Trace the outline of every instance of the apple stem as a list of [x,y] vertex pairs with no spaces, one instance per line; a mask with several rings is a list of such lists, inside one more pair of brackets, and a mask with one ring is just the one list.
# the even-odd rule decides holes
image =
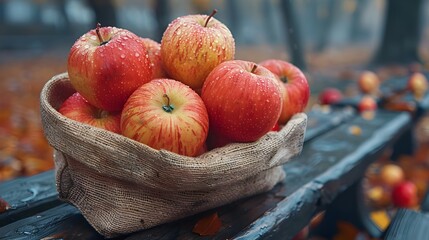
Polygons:
[[213,16],[217,13],[217,9],[214,9],[211,14],[212,15],[208,16],[206,21],[204,27],[207,27],[208,23]]
[[257,67],[257,64],[254,64],[252,68],[251,73],[254,73]]
[[174,109],[174,105],[170,104],[170,99],[167,94],[164,94],[163,97],[165,97],[167,100],[167,105],[163,105],[162,107],[164,111],[171,113]]
[[107,41],[104,41],[100,33],[101,24],[99,23],[97,23],[96,28],[96,33],[100,42],[100,45],[103,45],[107,43]]

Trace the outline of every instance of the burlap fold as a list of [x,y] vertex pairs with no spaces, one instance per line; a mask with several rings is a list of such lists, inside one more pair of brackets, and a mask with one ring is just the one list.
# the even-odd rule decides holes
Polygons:
[[155,150],[145,145],[120,135],[71,120],[61,115],[57,110],[64,100],[75,92],[68,79],[67,74],[61,74],[54,77],[46,83],[41,93],[41,115],[45,135],[51,145],[55,150],[54,158],[56,165],[56,181],[60,198],[75,205],[92,226],[104,236],[111,237],[144,229],[175,220],[226,204],[241,198],[270,190],[273,186],[284,178],[285,174],[281,166],[291,158],[301,152],[307,120],[305,113],[296,114],[280,132],[270,132],[254,143],[238,143],[215,149],[196,157],[187,157],[163,150]]

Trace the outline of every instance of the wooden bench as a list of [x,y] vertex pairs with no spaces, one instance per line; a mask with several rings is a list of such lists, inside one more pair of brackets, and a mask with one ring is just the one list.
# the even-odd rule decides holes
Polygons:
[[[409,113],[379,110],[371,121],[363,118],[349,107],[328,110],[316,109],[308,112],[308,123],[303,151],[300,155],[284,165],[287,175],[285,180],[266,193],[256,195],[185,219],[117,238],[122,239],[208,239],[191,232],[193,227],[198,219],[212,212],[217,212],[222,222],[221,230],[209,239],[290,239],[311,221],[317,213],[327,209],[326,215],[329,216],[331,211],[337,211],[333,202],[343,198],[350,201],[349,208],[355,208],[356,201],[362,203],[359,193],[359,184],[368,166],[377,159],[384,150],[390,146],[412,127],[412,119]],[[54,172],[50,171],[35,176],[17,179],[0,184],[0,197],[7,201],[12,208],[0,214],[0,239],[103,239],[100,235],[93,229],[75,207],[58,200],[54,182]],[[365,222],[368,216],[367,211],[359,214],[355,222]],[[382,232],[375,227],[373,233],[379,236]]]

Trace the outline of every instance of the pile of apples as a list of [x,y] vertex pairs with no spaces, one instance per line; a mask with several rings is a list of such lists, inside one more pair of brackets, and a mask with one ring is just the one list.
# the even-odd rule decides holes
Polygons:
[[148,38],[142,38],[127,30],[114,27],[103,27],[99,25],[79,38],[71,48],[68,59],[68,73],[71,84],[77,92],[67,99],[58,111],[68,118],[117,133],[145,144],[155,149],[163,149],[187,156],[196,156],[208,150],[234,142],[253,142],[273,129],[283,125],[296,113],[302,112],[307,105],[310,93],[307,81],[300,69],[285,61],[273,59],[256,64],[252,62],[234,59],[235,51],[235,43],[232,34],[225,25],[213,17],[216,11],[209,15],[189,15],[180,17],[172,21],[164,33],[160,44]]

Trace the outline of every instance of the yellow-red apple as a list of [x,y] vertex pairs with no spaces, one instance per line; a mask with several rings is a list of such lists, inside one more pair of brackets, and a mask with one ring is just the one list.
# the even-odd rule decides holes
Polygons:
[[134,92],[129,98],[124,106],[121,117],[121,125],[122,135],[143,143],[155,149],[163,149],[183,155],[188,156],[194,156],[200,154],[207,137],[209,124],[207,110],[200,96],[188,86],[175,80],[169,79],[155,79],[150,82],[143,85]]
[[426,94],[428,87],[428,82],[424,74],[416,72],[418,73],[414,73],[409,77],[408,82],[408,88],[413,94],[416,99],[420,99]]
[[359,112],[372,111],[373,111],[377,109],[377,104],[373,97],[369,96],[363,96],[359,102],[358,104],[358,108]]
[[161,43],[161,55],[164,66],[169,76],[189,86],[195,90],[201,89],[206,78],[213,69],[222,62],[233,59],[235,52],[235,45],[233,37],[228,28],[222,23],[213,17],[215,10],[212,15],[189,15],[177,18],[170,23],[163,35]]
[[288,62],[281,60],[273,59],[269,59],[271,60],[266,60],[260,63],[260,65],[266,68],[276,75],[280,81],[284,83],[283,85],[282,96],[283,101],[281,114],[278,120],[279,124],[285,124],[295,113],[303,112],[308,103],[309,98],[310,94],[310,90],[307,79],[301,70],[292,64]]
[[208,76],[203,86],[201,96],[207,108],[209,116],[211,130],[233,142],[251,142],[256,140],[271,130],[280,116],[282,105],[282,98],[280,90],[281,86],[276,76],[264,67],[251,62],[238,60],[231,60],[222,63],[215,68]]
[[113,27],[101,27],[97,24],[97,28],[88,32],[79,38],[71,48],[68,58],[68,72],[71,83],[76,90],[89,102],[93,105],[99,108],[110,111],[118,111],[122,109],[123,105],[132,92],[136,90],[141,85],[151,80],[152,70],[147,49],[141,44],[140,37],[127,30]]
[[413,182],[409,181],[403,181],[403,182],[396,184],[392,191],[392,199],[393,205],[399,208],[411,208],[416,206],[418,202],[417,188],[415,184]]
[[358,84],[359,88],[362,93],[367,94],[375,95],[378,93],[379,89],[380,82],[379,78],[374,72],[370,71],[363,71],[360,75],[358,79]]
[[78,93],[76,92],[64,101],[58,111],[63,115],[73,120],[110,131],[116,133],[120,134],[120,112],[109,112],[105,110],[100,109],[92,105],[87,101]]

